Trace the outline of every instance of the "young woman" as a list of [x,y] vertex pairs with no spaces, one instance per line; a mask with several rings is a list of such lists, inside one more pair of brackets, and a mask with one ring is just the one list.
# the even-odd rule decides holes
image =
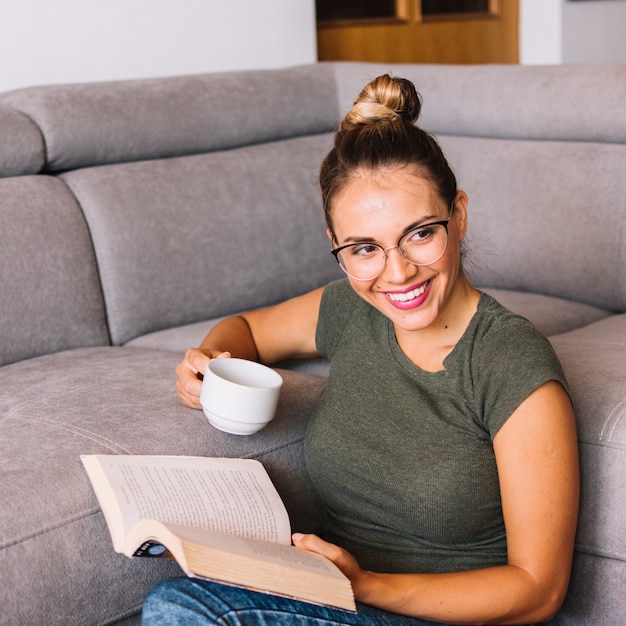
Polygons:
[[287,358],[327,355],[332,363],[327,389],[315,411],[306,434],[307,468],[327,512],[324,536],[294,534],[295,546],[326,555],[350,578],[359,607],[354,614],[191,579],[168,580],[151,590],[144,608],[145,624],[342,624],[419,625],[426,621],[447,624],[525,624],[549,619],[558,609],[566,592],[570,572],[578,504],[578,461],[574,418],[561,367],[548,342],[529,324],[471,286],[462,268],[462,243],[466,234],[468,202],[434,138],[416,126],[422,103],[411,82],[384,74],[367,85],[339,127],[334,146],[321,165],[320,180],[329,234],[334,254],[348,278],[279,305],[226,320],[210,332],[199,349],[189,350],[177,370],[177,392],[184,405],[199,408],[200,378],[209,359],[234,356],[274,363]]

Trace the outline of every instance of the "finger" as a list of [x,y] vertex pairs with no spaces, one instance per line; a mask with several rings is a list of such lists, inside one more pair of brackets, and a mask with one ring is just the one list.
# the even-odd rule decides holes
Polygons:
[[199,368],[202,363],[208,363],[209,357],[200,351],[195,349],[187,351],[184,358],[176,368],[176,386],[177,394],[182,403],[193,408],[200,408],[200,396],[202,385],[199,375]]
[[328,557],[332,560],[336,559],[341,551],[339,547],[322,539],[318,536],[314,534],[309,534],[295,533],[292,537],[294,545],[302,549],[318,553]]
[[178,365],[175,370],[177,378],[176,385],[176,390],[180,401],[186,406],[197,409],[201,409],[200,397],[202,386],[202,381],[205,370],[208,363],[213,358],[228,358],[232,355],[228,352],[213,351],[195,348],[191,348],[185,353],[185,357]]
[[[202,408],[200,401],[201,382],[197,379],[195,379],[195,384],[193,381],[186,383],[189,387],[193,387],[190,391],[179,378],[176,383],[176,390],[179,400],[186,406],[196,409]],[[197,385],[197,389],[193,389],[194,385]]]
[[210,351],[206,351],[196,348],[192,348],[186,351],[185,356],[179,367],[186,368],[192,371],[195,375],[204,373],[207,364],[211,359],[211,355]]

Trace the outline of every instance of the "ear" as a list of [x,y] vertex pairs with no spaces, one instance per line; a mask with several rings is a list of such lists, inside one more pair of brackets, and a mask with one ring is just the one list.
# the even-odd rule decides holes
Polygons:
[[333,245],[333,247],[335,243],[335,239],[333,234],[329,227],[328,229],[327,227],[326,233],[328,237]]
[[459,236],[459,241],[463,241],[467,232],[467,218],[469,199],[465,191],[459,189],[454,201],[453,219],[457,225]]

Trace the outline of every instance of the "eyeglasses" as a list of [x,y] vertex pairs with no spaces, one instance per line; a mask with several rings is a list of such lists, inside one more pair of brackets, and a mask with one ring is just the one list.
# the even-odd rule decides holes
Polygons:
[[366,281],[375,279],[384,271],[388,258],[388,251],[397,248],[404,259],[415,266],[425,266],[430,265],[438,261],[446,251],[448,240],[448,224],[452,215],[447,219],[422,225],[411,229],[402,236],[396,245],[385,248],[379,244],[371,242],[360,242],[344,245],[336,248],[331,251],[342,269],[347,275],[356,280]]

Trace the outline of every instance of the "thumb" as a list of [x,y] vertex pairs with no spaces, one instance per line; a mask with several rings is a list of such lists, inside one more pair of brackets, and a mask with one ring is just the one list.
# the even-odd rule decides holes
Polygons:
[[308,551],[320,553],[329,558],[335,557],[336,546],[325,541],[315,534],[294,533],[292,536],[293,544],[297,547]]

